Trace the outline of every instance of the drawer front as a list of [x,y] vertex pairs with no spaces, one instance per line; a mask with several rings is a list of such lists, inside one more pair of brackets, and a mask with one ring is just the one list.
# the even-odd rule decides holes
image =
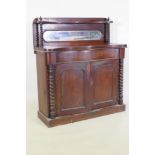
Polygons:
[[110,58],[118,58],[119,56],[119,50],[117,49],[97,49],[95,50],[84,50],[78,51],[70,50],[72,51],[67,51],[56,53],[56,61],[59,62],[77,61],[81,61],[96,60]]
[[47,62],[48,64],[55,63],[63,63],[67,62],[82,61],[91,61],[107,59],[119,59],[119,49],[111,48],[103,48],[101,49],[96,49],[90,50],[92,49],[88,50],[89,49],[85,50],[68,50],[67,52],[67,50],[59,52],[52,53],[48,53],[47,58]]

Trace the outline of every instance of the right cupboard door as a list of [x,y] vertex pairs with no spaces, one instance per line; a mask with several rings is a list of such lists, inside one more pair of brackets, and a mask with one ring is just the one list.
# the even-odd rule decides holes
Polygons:
[[91,86],[91,101],[92,109],[103,108],[103,107],[113,105],[118,103],[119,82],[119,60],[115,59],[108,59],[110,60],[105,60],[101,61],[91,62],[91,82],[90,80]]

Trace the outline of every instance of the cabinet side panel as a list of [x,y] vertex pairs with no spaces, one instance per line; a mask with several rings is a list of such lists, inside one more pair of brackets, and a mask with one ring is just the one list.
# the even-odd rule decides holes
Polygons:
[[46,61],[46,55],[43,53],[38,53],[36,54],[37,66],[37,71],[38,87],[38,91],[39,107],[39,111],[45,115],[45,116],[49,117],[49,106],[48,102],[49,104],[48,97],[48,82],[47,78],[48,80]]

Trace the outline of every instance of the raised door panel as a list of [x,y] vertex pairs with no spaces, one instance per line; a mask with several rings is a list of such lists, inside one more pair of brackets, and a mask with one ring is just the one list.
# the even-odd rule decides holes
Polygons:
[[101,108],[103,107],[112,105],[117,103],[118,97],[118,61],[116,60],[103,60],[105,61],[100,61],[91,63],[91,85],[92,109]]
[[56,70],[56,94],[57,110],[57,114],[60,115],[66,115],[79,113],[87,111],[87,104],[88,106],[87,99],[87,79],[86,64],[82,63],[68,63],[66,64],[61,64],[57,65]]

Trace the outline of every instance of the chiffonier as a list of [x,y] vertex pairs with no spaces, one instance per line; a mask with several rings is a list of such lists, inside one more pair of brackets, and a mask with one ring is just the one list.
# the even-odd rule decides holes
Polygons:
[[123,60],[124,58],[126,45],[122,44],[110,44],[110,23],[112,23],[109,18],[43,18],[35,18],[33,22],[33,34],[34,52],[36,55],[37,68],[38,88],[39,107],[38,116],[48,127],[69,123],[114,113],[124,111],[126,106],[123,103]]

